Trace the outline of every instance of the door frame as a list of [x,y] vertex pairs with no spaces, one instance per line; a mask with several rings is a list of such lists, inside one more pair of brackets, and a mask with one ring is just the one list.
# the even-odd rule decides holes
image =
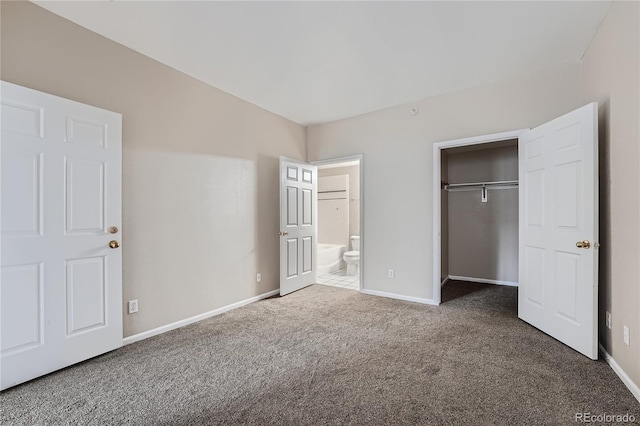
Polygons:
[[527,128],[517,130],[444,141],[433,143],[433,213],[433,274],[432,279],[433,291],[432,295],[433,304],[438,305],[441,303],[441,287],[444,281],[441,281],[441,260],[442,256],[441,215],[441,151],[445,149],[457,147],[476,145],[513,139],[518,139],[519,135],[531,129]]
[[319,167],[327,165],[334,164],[346,163],[355,161],[359,162],[360,195],[359,200],[359,208],[360,230],[359,234],[360,238],[360,261],[359,280],[358,291],[362,291],[364,288],[364,238],[365,231],[364,220],[364,173],[363,154],[355,154],[357,155],[346,156],[314,161],[310,163]]

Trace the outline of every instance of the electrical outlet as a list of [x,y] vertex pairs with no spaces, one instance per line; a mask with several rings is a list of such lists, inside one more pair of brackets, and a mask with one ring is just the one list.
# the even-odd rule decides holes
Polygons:
[[623,328],[623,338],[624,342],[626,345],[630,345],[630,331],[628,326],[624,325]]
[[131,314],[138,312],[138,300],[136,299],[132,300],[131,299],[128,303],[128,313]]
[[261,282],[262,278],[262,276],[260,272],[258,272],[256,276],[256,280],[257,282]]
[[395,273],[394,269],[389,269],[388,272],[388,278],[395,278]]
[[608,311],[606,311],[606,318],[605,316],[606,323],[606,327],[609,329],[613,328],[612,327],[612,317],[610,312]]

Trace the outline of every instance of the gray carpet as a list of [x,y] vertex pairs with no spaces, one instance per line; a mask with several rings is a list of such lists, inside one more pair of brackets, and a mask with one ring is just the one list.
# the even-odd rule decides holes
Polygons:
[[180,425],[217,424],[352,424],[513,425],[574,424],[574,413],[609,414],[632,413],[640,423],[640,405],[604,361],[593,362],[517,319],[515,288],[451,282],[443,290],[444,303],[437,307],[364,295],[352,290],[316,285],[281,298],[268,299],[129,346],[1,393],[1,424]]

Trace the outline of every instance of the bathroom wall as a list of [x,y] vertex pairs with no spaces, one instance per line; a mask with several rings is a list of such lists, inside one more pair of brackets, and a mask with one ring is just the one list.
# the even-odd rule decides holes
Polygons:
[[[503,281],[514,283],[518,281],[518,189],[511,189],[488,190],[487,203],[481,202],[481,190],[453,192],[448,192],[449,275]],[[447,149],[448,183],[461,183],[493,181],[518,180],[518,164],[517,141],[513,140],[507,146],[503,143]]]
[[318,243],[326,243],[344,245],[347,252],[349,247],[349,176],[345,174],[332,176],[318,176]]
[[352,166],[327,168],[319,168],[318,173],[318,177],[327,176],[343,175],[345,174],[349,176],[349,191],[350,195],[349,200],[349,235],[360,235],[360,167],[356,165]]

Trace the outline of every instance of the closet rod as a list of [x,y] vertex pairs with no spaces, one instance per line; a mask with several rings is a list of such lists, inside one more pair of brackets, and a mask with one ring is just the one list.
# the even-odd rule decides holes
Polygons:
[[502,186],[518,186],[518,180],[513,180],[509,181],[502,181],[480,182],[469,183],[449,184],[445,184],[443,189],[447,190],[450,188],[469,188],[478,187],[483,188],[481,187]]

